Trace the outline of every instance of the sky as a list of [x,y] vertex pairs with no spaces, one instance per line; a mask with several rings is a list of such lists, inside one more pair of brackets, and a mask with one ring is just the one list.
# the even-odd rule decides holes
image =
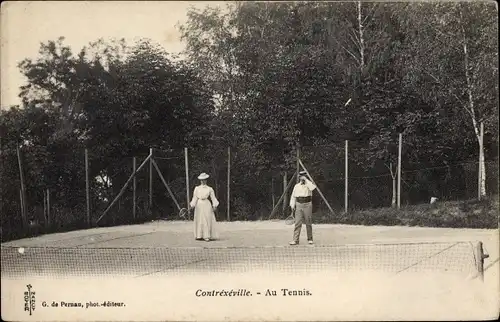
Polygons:
[[109,39],[114,38],[118,39],[125,38],[128,44],[139,38],[148,38],[164,47],[167,52],[178,53],[184,49],[184,45],[180,40],[180,34],[175,25],[187,22],[187,12],[190,7],[203,8],[208,5],[213,6],[226,6],[223,2],[186,1],[55,1],[3,1],[1,7],[0,44],[1,96],[0,106],[4,108],[8,106],[21,103],[18,97],[20,86],[25,84],[26,80],[17,67],[18,63],[26,58],[36,58],[41,42],[56,40],[61,36],[65,37],[65,44],[71,47],[75,54],[85,45],[100,38]]

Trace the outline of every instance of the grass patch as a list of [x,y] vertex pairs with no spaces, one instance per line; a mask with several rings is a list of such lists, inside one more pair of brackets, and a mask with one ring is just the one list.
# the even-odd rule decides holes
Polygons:
[[342,212],[331,215],[324,211],[319,211],[314,214],[313,219],[315,223],[329,223],[374,226],[372,225],[389,226],[407,226],[430,227],[463,228],[494,229],[499,228],[499,205],[498,198],[493,199],[460,201],[449,201],[432,204],[426,204],[405,206],[398,209],[389,207],[355,211],[346,214]]

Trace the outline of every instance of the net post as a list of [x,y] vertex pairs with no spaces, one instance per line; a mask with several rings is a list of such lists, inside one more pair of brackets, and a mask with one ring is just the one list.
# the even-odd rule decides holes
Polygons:
[[475,251],[476,255],[476,263],[477,273],[479,278],[483,283],[484,281],[484,259],[488,258],[489,256],[490,255],[484,253],[483,243],[480,241],[478,242],[477,242]]

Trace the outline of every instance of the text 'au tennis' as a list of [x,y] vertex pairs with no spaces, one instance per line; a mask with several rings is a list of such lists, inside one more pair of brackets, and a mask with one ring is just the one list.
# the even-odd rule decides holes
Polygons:
[[[245,289],[231,290],[205,290],[199,289],[194,293],[198,297],[247,297],[252,296],[255,294],[249,290]],[[300,290],[292,289],[287,289],[283,288],[278,290],[268,289],[262,292],[256,292],[255,295],[260,296],[312,296],[312,294],[309,290],[305,289]]]

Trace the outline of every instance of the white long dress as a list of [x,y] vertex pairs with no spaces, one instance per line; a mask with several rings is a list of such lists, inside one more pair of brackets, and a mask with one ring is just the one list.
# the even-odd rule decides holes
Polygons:
[[204,185],[200,185],[195,187],[190,205],[194,210],[194,234],[196,239],[217,239],[216,229],[215,231],[216,220],[213,208],[211,207],[218,207],[219,203],[215,196],[214,190],[210,186]]

